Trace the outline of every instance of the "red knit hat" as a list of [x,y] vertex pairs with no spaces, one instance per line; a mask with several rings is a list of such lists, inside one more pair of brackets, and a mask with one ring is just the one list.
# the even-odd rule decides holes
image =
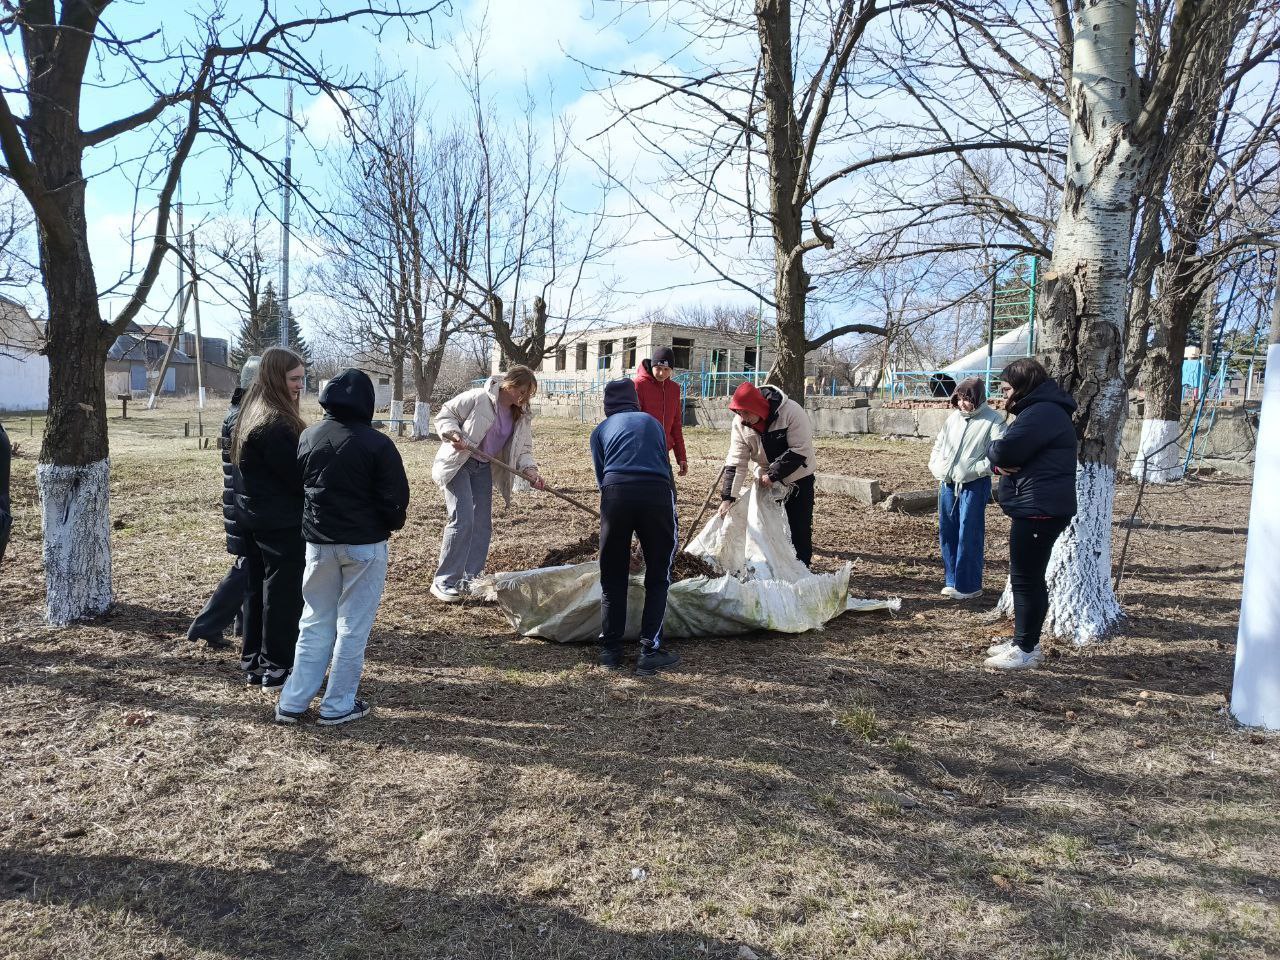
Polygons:
[[759,419],[753,426],[762,433],[769,415],[769,402],[759,389],[749,382],[744,382],[737,387],[730,401],[729,408],[736,413],[744,412],[756,415]]

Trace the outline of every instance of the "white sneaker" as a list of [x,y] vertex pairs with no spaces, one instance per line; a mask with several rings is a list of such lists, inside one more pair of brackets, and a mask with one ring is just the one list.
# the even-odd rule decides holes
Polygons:
[[429,590],[432,596],[441,601],[447,603],[454,603],[461,602],[464,598],[462,592],[456,588],[448,587],[442,587],[433,582]]
[[1043,655],[1039,645],[1030,652],[1026,652],[1015,646],[1005,652],[989,657],[984,663],[984,667],[992,669],[1005,670],[1013,670],[1030,669],[1040,666],[1043,660]]
[[962,593],[953,588],[948,588],[947,596],[953,600],[964,601],[979,597],[983,592],[981,588],[975,591],[967,593]]
[[1007,638],[1003,639],[997,638],[992,638],[992,642],[987,651],[987,656],[992,657],[1002,654],[1017,646],[1012,638]]
[[956,591],[953,586],[945,586],[941,589],[940,594],[945,597],[950,597],[954,595]]

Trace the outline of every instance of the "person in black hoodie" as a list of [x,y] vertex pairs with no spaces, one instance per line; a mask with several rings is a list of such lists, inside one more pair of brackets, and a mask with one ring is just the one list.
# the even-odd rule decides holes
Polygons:
[[325,419],[301,433],[297,453],[305,491],[302,525],[307,561],[303,584],[304,607],[293,670],[284,686],[275,714],[278,723],[297,724],[320,689],[328,669],[328,681],[319,711],[320,725],[338,725],[365,717],[372,709],[367,702],[356,698],[366,645],[386,580],[389,535],[404,526],[410,493],[402,460],[393,441],[370,425],[376,397],[371,379],[361,371],[348,369],[327,384],[320,397]]
[[231,437],[231,462],[237,469],[236,503],[239,523],[249,555],[249,591],[262,593],[262,628],[256,632],[245,624],[241,665],[248,682],[272,691],[281,688],[293,663],[302,604],[302,578],[306,555],[302,537],[303,487],[297,452],[298,437],[306,425],[298,411],[298,400],[306,379],[303,359],[285,348],[269,348],[263,355],[256,380],[245,393]]
[[1010,520],[1010,583],[1014,600],[1015,632],[1013,639],[994,643],[988,651],[987,668],[1011,670],[1033,668],[1041,664],[1040,636],[1048,608],[1048,593],[1045,576],[1053,546],[1076,512],[1076,480],[1078,439],[1072,417],[1077,405],[1037,361],[1029,358],[1014,361],[1002,370],[1000,388],[1006,403],[1006,411],[1017,416],[1003,437],[989,444],[987,455],[995,473],[1000,475],[999,504]]
[[679,656],[663,646],[662,629],[671,574],[677,547],[677,523],[675,489],[668,458],[665,428],[653,417],[641,412],[636,387],[629,378],[610,381],[604,387],[604,419],[591,433],[590,446],[601,496],[600,565],[602,631],[600,663],[610,669],[620,669],[623,659],[622,647],[626,626],[632,536],[638,535],[645,560],[645,598],[640,629],[641,650],[637,663],[637,674],[648,675],[679,662]]
[[4,555],[7,547],[13,522],[10,495],[11,449],[10,441],[1,423],[0,425],[0,562],[3,562]]
[[[236,501],[236,468],[230,458],[230,440],[244,394],[255,378],[261,358],[256,355],[247,358],[240,375],[240,383],[233,393],[228,412],[221,427],[219,446],[221,451],[223,486],[222,507],[227,552],[236,558],[226,574],[189,628],[186,638],[193,641],[203,640],[211,647],[224,647],[223,631],[239,616],[241,637],[249,628],[259,637],[261,633],[261,590],[250,593],[249,553],[241,527]],[[261,576],[257,580],[260,589]]]

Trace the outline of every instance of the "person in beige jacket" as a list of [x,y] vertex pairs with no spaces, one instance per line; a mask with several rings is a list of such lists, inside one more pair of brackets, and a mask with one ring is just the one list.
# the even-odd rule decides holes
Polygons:
[[776,386],[768,385],[759,389],[749,383],[743,383],[736,389],[729,406],[735,414],[730,430],[730,445],[722,477],[720,515],[727,516],[747,483],[751,481],[749,465],[752,460],[764,468],[758,481],[766,487],[783,482],[793,488],[785,504],[792,541],[798,559],[807,566],[812,560],[812,521],[815,498],[814,478],[816,459],[812,425],[802,406],[789,398]]
[[951,403],[956,409],[946,421],[935,442],[929,463],[930,470],[940,484],[938,502],[939,538],[946,582],[940,593],[951,599],[966,601],[981,595],[984,558],[985,510],[991,494],[992,466],[986,455],[989,444],[1003,436],[1007,428],[1004,417],[987,404],[985,380],[974,377],[961,381],[952,393]]
[[449,603],[461,601],[469,591],[469,583],[484,570],[491,539],[492,492],[495,485],[509,506],[513,485],[512,474],[499,468],[495,474],[489,458],[495,458],[514,467],[534,488],[544,488],[532,451],[532,435],[528,402],[537,390],[536,377],[530,368],[516,365],[503,375],[490,377],[484,385],[466,391],[444,404],[435,419],[436,431],[443,441],[432,466],[432,480],[444,489],[448,518],[443,534],[439,564],[429,592],[438,599]]

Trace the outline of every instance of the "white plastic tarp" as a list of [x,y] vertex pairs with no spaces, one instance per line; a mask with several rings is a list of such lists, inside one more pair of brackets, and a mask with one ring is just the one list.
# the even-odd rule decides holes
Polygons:
[[[752,484],[750,493],[739,500],[727,519],[716,515],[687,549],[727,573],[717,578],[698,577],[673,583],[668,595],[664,635],[671,638],[729,636],[762,630],[796,634],[816,629],[846,610],[897,609],[898,601],[852,600],[849,596],[850,564],[833,573],[813,574],[795,558],[780,494]],[[494,575],[483,587],[489,599],[497,601],[519,634],[561,642],[590,641],[599,635],[601,590],[597,562]],[[627,638],[637,638],[644,597],[643,576],[632,576],[628,599]]]

